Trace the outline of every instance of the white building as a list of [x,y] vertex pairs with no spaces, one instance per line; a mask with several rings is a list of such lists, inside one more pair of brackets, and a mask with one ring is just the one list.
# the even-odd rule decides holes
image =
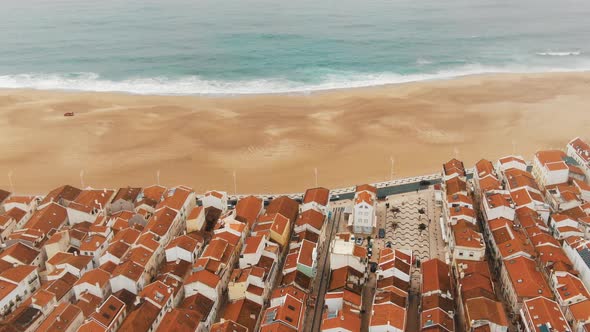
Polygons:
[[202,206],[206,209],[212,207],[217,209],[224,213],[228,210],[228,196],[226,192],[216,191],[207,191],[202,199]]
[[583,140],[579,136],[568,143],[566,149],[567,155],[573,158],[579,164],[580,168],[584,171],[587,181],[590,180],[590,146]]
[[352,226],[354,234],[372,234],[374,229],[376,226],[376,196],[377,192],[375,187],[368,185],[357,186],[355,195],[353,212],[350,217],[348,224]]

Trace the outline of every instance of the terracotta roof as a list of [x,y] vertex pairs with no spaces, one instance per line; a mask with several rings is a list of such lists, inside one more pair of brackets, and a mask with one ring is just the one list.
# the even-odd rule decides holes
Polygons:
[[224,320],[223,322],[219,322],[212,325],[210,331],[211,332],[248,332],[248,329],[242,325],[235,322],[231,320]]
[[421,300],[421,307],[423,311],[427,311],[432,309],[439,308],[446,312],[450,312],[455,311],[455,301],[446,297],[440,296],[440,294],[435,294],[427,296],[423,296]]
[[27,228],[38,229],[47,234],[53,229],[59,229],[65,222],[67,218],[67,210],[61,206],[56,203],[52,203],[42,209],[35,212],[23,228]]
[[282,196],[272,200],[268,206],[266,210],[266,214],[272,215],[270,214],[278,213],[288,218],[290,222],[294,222],[297,216],[299,207],[299,203],[296,201],[286,196]]
[[450,215],[453,217],[462,216],[466,216],[470,217],[475,218],[475,213],[473,209],[467,207],[461,206],[459,207],[451,207],[450,210]]
[[479,186],[482,192],[484,192],[492,190],[500,190],[502,189],[502,185],[500,181],[496,178],[492,176],[488,176],[479,180]]
[[118,200],[122,200],[134,203],[140,194],[142,192],[142,188],[136,187],[138,188],[127,187],[125,188],[120,188],[112,200],[112,202],[116,202]]
[[174,210],[166,206],[164,206],[157,211],[149,220],[144,230],[144,233],[148,231],[157,235],[162,236],[166,235],[169,231],[172,225],[175,218],[177,217],[178,213]]
[[196,294],[185,298],[181,304],[177,307],[184,309],[195,311],[199,313],[203,317],[208,317],[215,303],[211,300],[202,294],[198,293]]
[[178,247],[190,252],[192,252],[196,250],[199,245],[199,242],[195,239],[187,235],[182,235],[175,238],[170,242],[166,248],[167,249]]
[[194,332],[200,324],[203,317],[196,311],[174,308],[171,311],[167,312],[163,318],[161,323],[156,331],[167,332],[167,331],[184,332]]
[[466,300],[466,313],[469,321],[487,321],[492,322],[497,325],[507,327],[509,326],[507,317],[501,302],[492,300],[484,297],[480,297]]
[[321,230],[324,222],[325,216],[321,213],[315,210],[311,209],[305,211],[301,213],[297,219],[296,224],[297,226],[301,226],[307,224],[311,226],[318,231]]
[[202,283],[207,286],[214,289],[218,286],[220,282],[220,277],[206,270],[201,270],[194,273],[188,277],[185,281],[185,285],[188,284],[195,282],[199,282]]
[[189,220],[193,220],[198,218],[200,214],[204,211],[204,207],[202,206],[195,206],[191,211],[189,214],[190,215],[186,218]]
[[421,313],[420,320],[421,331],[431,331],[430,328],[437,326],[437,325],[446,330],[451,332],[455,330],[453,318],[447,313],[443,311],[439,308],[435,308]]
[[275,215],[275,216],[271,230],[277,233],[282,235],[285,231],[289,231],[289,220],[282,215],[280,214]]
[[463,220],[459,220],[456,224],[451,226],[454,239],[457,246],[473,248],[478,249],[485,248],[485,245],[483,243],[483,236],[475,230],[477,228],[472,224]]
[[376,187],[373,186],[368,184],[365,184],[361,185],[357,185],[354,191],[358,193],[364,191],[368,191],[374,193],[376,196],[377,192],[377,191]]
[[41,205],[51,202],[59,202],[60,198],[68,201],[73,201],[81,193],[80,189],[73,187],[69,185],[65,185],[57,188],[53,190],[48,193],[40,204]]
[[142,193],[144,198],[148,198],[156,202],[160,202],[163,196],[167,189],[168,188],[158,185],[153,185],[143,189]]
[[255,326],[258,319],[261,313],[261,306],[253,301],[247,299],[243,299],[238,301],[233,302],[227,305],[223,313],[223,319],[232,321],[236,322],[245,327],[250,331],[254,331]]
[[16,289],[17,285],[13,283],[2,280],[0,280],[0,298],[3,299],[5,298]]
[[538,151],[535,155],[535,156],[539,161],[542,165],[548,164],[549,163],[562,162],[566,156],[566,155],[563,151],[559,150],[545,150],[543,151]]
[[327,205],[329,201],[329,189],[324,188],[322,187],[318,187],[320,188],[307,189],[305,193],[303,198],[303,202],[304,204],[312,202],[315,202],[323,206],[327,206]]
[[305,240],[302,241],[300,249],[297,260],[299,264],[302,264],[306,266],[311,267],[313,266],[313,253],[316,248],[315,243]]
[[125,306],[124,302],[123,302],[114,295],[110,295],[104,303],[99,307],[97,312],[93,313],[90,317],[104,326],[109,326],[115,317]]
[[570,273],[566,273],[565,275],[561,276],[554,275],[554,277],[557,282],[555,289],[560,298],[565,302],[569,299],[571,299],[577,296],[585,297],[588,300],[590,300],[590,294],[580,279]]
[[365,191],[358,193],[355,194],[355,204],[358,204],[363,202],[369,204],[369,205],[373,205],[374,201],[373,200],[373,196],[369,193]]
[[128,260],[119,265],[115,269],[112,274],[113,277],[119,276],[119,275],[127,277],[131,280],[138,281],[141,277],[144,271],[144,267],[130,260]]
[[404,331],[406,327],[406,309],[391,303],[385,303],[383,304],[377,304],[373,306],[373,308],[370,323],[370,327],[387,326],[391,326],[402,331]]
[[475,166],[476,174],[477,174],[479,178],[483,178],[489,175],[494,175],[495,173],[493,165],[490,161],[485,159],[482,159],[476,163]]
[[445,175],[457,174],[461,176],[465,176],[465,170],[463,162],[454,158],[444,164],[443,165],[443,170]]
[[508,156],[506,157],[500,158],[499,161],[502,164],[513,162],[522,163],[520,164],[526,165],[526,162],[521,157],[515,156]]
[[28,246],[19,242],[17,242],[4,250],[0,255],[0,260],[5,260],[9,256],[17,260],[23,264],[28,265],[32,264],[35,259],[40,255],[40,251],[34,248]]
[[111,277],[110,273],[99,268],[96,268],[85,273],[74,285],[80,285],[86,283],[93,285],[98,284],[100,288],[108,283]]
[[84,238],[80,245],[80,251],[88,251],[93,252],[97,250],[105,241],[106,243],[106,239],[104,236],[100,235],[89,235]]
[[471,198],[464,194],[459,193],[451,195],[447,195],[447,203],[451,204],[460,203],[469,205],[473,205],[473,202]]
[[157,205],[156,210],[166,206],[177,211],[180,211],[184,204],[187,200],[192,191],[192,190],[181,186],[174,188],[170,189],[165,195],[164,193],[164,199]]
[[505,171],[506,183],[510,190],[514,190],[523,187],[529,187],[538,190],[538,186],[534,178],[531,173],[518,169],[512,169]]
[[457,193],[466,192],[467,188],[466,182],[459,178],[460,177],[455,177],[445,182],[446,194],[448,195],[452,195]]
[[37,329],[38,331],[51,332],[56,332],[63,331],[75,326],[74,320],[76,320],[78,316],[83,316],[81,310],[76,306],[72,304],[68,303],[61,303],[53,310],[41,324]]
[[523,298],[531,298],[539,296],[551,297],[552,295],[548,285],[543,276],[536,268],[536,265],[534,260],[521,256],[516,258],[505,261],[505,266],[512,284],[517,296]]
[[578,321],[586,321],[590,320],[590,300],[586,300],[572,305],[569,308],[571,312],[573,317]]
[[236,219],[242,222],[246,223],[251,226],[255,223],[256,219],[261,212],[262,208],[262,200],[254,196],[249,196],[239,200],[235,207],[236,215]]
[[68,206],[68,208],[77,210],[89,213],[94,209],[98,209],[103,210],[110,201],[116,191],[108,189],[101,190],[95,189],[90,190],[84,190],[77,196],[75,200],[71,202]]
[[523,309],[525,316],[530,322],[530,326],[534,326],[537,332],[545,331],[545,329],[541,329],[542,325],[550,324],[552,330],[557,331],[571,331],[571,329],[568,325],[557,303],[551,300],[541,296],[524,301]]
[[352,312],[352,311],[344,309],[338,312],[335,316],[330,318],[326,314],[322,321],[321,328],[322,331],[330,330],[332,329],[336,331],[361,331],[361,320],[358,314]]
[[247,238],[246,239],[246,240],[243,247],[243,254],[248,254],[255,253],[259,247],[261,242],[264,240],[264,236],[251,236]]
[[123,322],[121,326],[119,327],[118,332],[133,332],[148,331],[153,324],[153,323],[157,318],[160,312],[160,308],[148,301],[140,303],[140,306],[130,313]]
[[439,291],[443,293],[449,292],[451,291],[450,276],[449,266],[440,260],[438,259],[432,259],[421,263],[421,267],[422,277],[421,293],[423,294],[428,292]]
[[17,207],[14,207],[6,212],[6,215],[12,218],[16,221],[18,222],[19,221],[27,214],[27,212]]
[[0,203],[4,202],[11,194],[10,192],[0,189]]
[[7,279],[16,283],[20,283],[22,281],[28,276],[36,271],[37,267],[29,265],[22,265],[13,267],[3,271],[0,274],[0,278]]

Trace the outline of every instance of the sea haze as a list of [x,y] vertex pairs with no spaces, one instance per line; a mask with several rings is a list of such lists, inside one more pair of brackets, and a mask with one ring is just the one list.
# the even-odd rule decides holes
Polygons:
[[274,93],[368,86],[494,72],[582,71],[590,69],[590,2],[583,0],[446,0],[298,0],[292,1],[270,0],[24,0],[3,0],[0,12],[0,88],[24,88],[96,91],[117,91],[142,94],[229,94]]

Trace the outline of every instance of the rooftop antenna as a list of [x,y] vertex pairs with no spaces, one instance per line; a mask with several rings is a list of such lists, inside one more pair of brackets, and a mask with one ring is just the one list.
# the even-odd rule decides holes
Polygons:
[[82,189],[86,188],[85,187],[84,182],[84,172],[83,168],[80,172],[80,177]]
[[315,187],[318,187],[318,171],[317,166],[315,169],[314,167],[315,181]]
[[8,173],[8,176],[10,188],[11,192],[14,193],[14,188],[12,180],[13,171],[11,169]]
[[160,183],[160,170],[158,169],[156,173],[157,180],[157,184],[159,187]]
[[390,172],[390,181],[393,181],[394,175],[394,170],[395,158],[392,156],[390,156],[391,167]]
[[233,171],[233,178],[234,190],[234,194],[237,195],[237,176],[235,168]]

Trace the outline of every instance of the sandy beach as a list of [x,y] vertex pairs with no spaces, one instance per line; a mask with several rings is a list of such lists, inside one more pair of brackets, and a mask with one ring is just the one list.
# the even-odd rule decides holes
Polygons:
[[[239,193],[298,192],[314,185],[314,167],[318,169],[319,185],[333,188],[388,179],[390,175],[390,156],[395,157],[395,178],[439,171],[441,163],[456,155],[469,166],[481,158],[493,159],[515,152],[529,159],[536,150],[550,147],[561,148],[574,136],[587,137],[590,129],[590,73],[551,73],[547,74],[505,74],[474,76],[454,79],[365,88],[285,95],[257,95],[226,97],[168,96],[145,96],[111,93],[93,93],[21,90],[0,90],[0,188],[10,189],[8,173],[12,174],[14,191],[20,193],[42,193],[61,184],[82,185],[79,173],[83,172],[84,185],[95,187],[143,186],[155,183],[158,169],[161,183],[168,186],[183,184],[191,186],[199,193],[212,188],[233,192],[233,170],[237,176],[237,188]],[[64,112],[75,112],[75,117],[63,117]]]

